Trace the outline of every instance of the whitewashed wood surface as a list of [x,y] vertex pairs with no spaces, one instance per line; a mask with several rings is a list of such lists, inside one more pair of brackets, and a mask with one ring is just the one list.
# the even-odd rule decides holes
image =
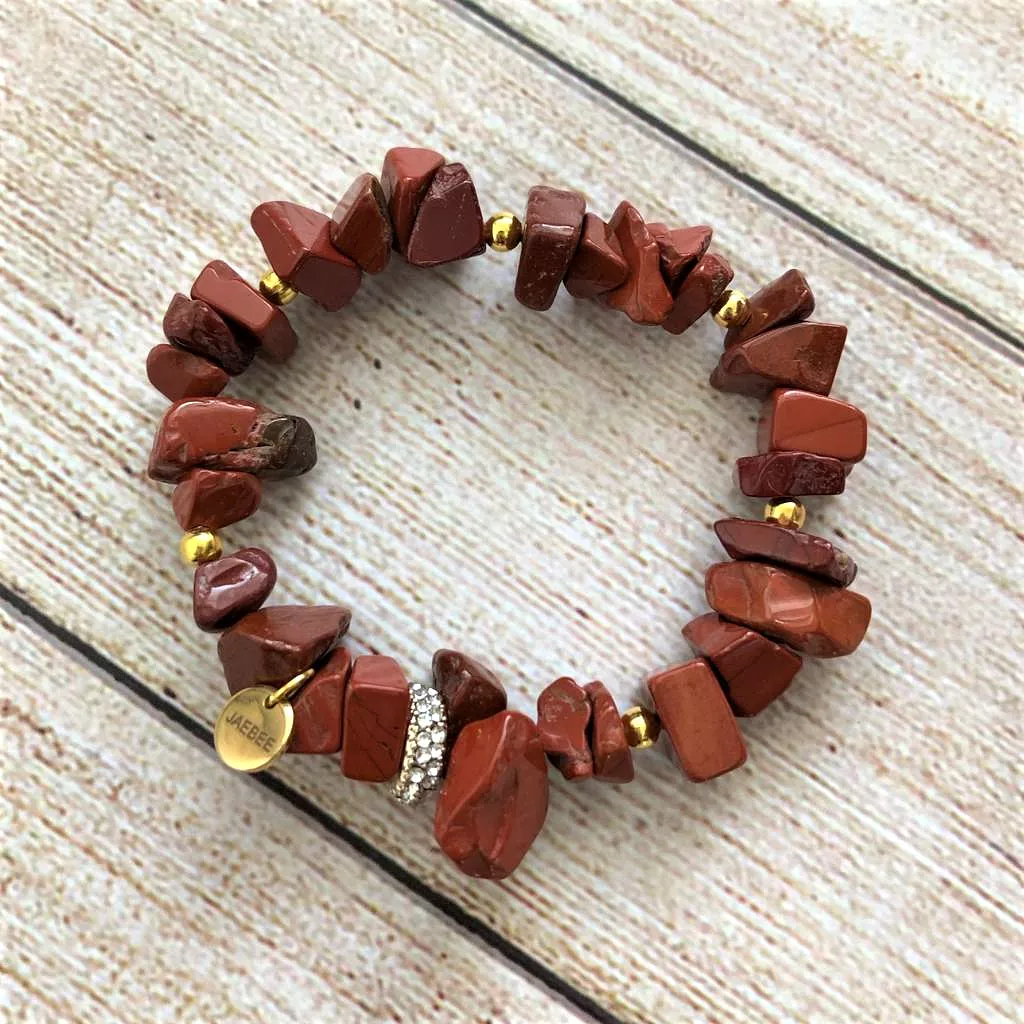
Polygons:
[[[780,159],[807,161],[807,206],[871,247],[860,253],[491,28],[463,4],[162,4],[65,0],[0,9],[4,301],[0,308],[0,440],[6,463],[0,495],[0,581],[6,597],[0,680],[3,852],[0,870],[0,1007],[11,1020],[312,1020],[707,1021],[1014,1020],[1022,1000],[1020,732],[1021,597],[1021,348],[976,320],[1019,329],[1014,244],[986,214],[1001,198],[989,164],[1015,165],[1012,131],[964,143],[957,157],[979,180],[958,228],[920,220],[914,241],[899,229],[915,212],[895,199],[875,218],[835,184],[850,170],[798,124],[774,140]],[[747,291],[794,264],[809,272],[822,316],[851,324],[837,394],[863,405],[873,420],[872,450],[843,497],[813,506],[811,527],[840,538],[862,565],[857,586],[877,608],[868,642],[850,659],[810,666],[778,705],[743,727],[752,755],[744,771],[702,787],[689,786],[658,749],[641,757],[639,780],[628,788],[555,785],[548,826],[515,878],[499,887],[461,878],[433,846],[429,808],[400,811],[379,791],[346,782],[329,759],[289,759],[267,780],[228,777],[201,743],[223,700],[212,639],[195,631],[166,492],[144,479],[145,452],[164,401],[146,385],[142,365],[169,296],[215,255],[256,276],[263,266],[246,218],[256,201],[286,197],[328,209],[353,176],[399,141],[432,144],[470,166],[486,207],[517,206],[536,180],[581,188],[600,212],[626,194],[659,220],[710,222]],[[645,672],[687,655],[678,628],[703,606],[701,572],[718,555],[709,524],[723,513],[756,511],[731,489],[730,462],[750,449],[756,407],[706,387],[720,333],[708,324],[677,340],[563,299],[546,315],[523,312],[510,297],[515,260],[494,255],[429,274],[399,265],[335,317],[295,304],[303,348],[286,370],[257,366],[234,391],[307,416],[318,430],[322,464],[301,482],[273,486],[258,517],[227,532],[232,543],[266,544],[280,565],[279,600],[351,603],[355,646],[392,653],[420,679],[436,646],[455,646],[491,661],[524,711],[556,673],[603,678],[624,704],[640,693]],[[989,282],[969,317],[885,268],[888,258],[917,269],[936,291],[957,294],[935,254],[966,224],[984,241],[955,250],[965,280]],[[641,60],[588,65],[658,114],[676,86],[647,80]],[[934,64],[963,51],[987,66],[996,47],[977,27],[980,17],[929,39]],[[841,107],[874,74],[866,45],[838,71],[814,67]],[[910,175],[941,206],[950,194],[917,175],[919,152],[891,155],[872,189]],[[544,44],[588,62],[605,23],[594,17],[586,34],[554,31]],[[756,3],[747,12],[767,40],[793,13]],[[711,104],[687,114],[695,135],[726,132]],[[864,148],[892,123],[888,110],[864,122]],[[912,117],[946,131],[943,111],[922,102]],[[745,81],[751,103],[767,105],[771,82]],[[686,10],[664,10],[669,35],[686,26]],[[257,861],[271,861],[278,884],[262,889]],[[224,894],[251,895],[247,920]],[[887,69],[909,92],[910,64]],[[608,28],[604,52],[615,53],[623,35]]]

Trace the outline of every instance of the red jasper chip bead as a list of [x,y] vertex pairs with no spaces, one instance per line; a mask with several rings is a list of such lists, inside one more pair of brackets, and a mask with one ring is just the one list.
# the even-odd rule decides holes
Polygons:
[[804,452],[770,452],[738,459],[736,465],[736,482],[740,490],[747,496],[768,498],[842,494],[845,489],[847,466],[838,459]]
[[725,335],[724,343],[727,348],[745,341],[771,329],[805,320],[813,313],[815,306],[814,296],[802,272],[796,269],[790,269],[776,279],[760,289],[749,300],[749,316],[743,323],[730,328]]
[[445,161],[441,154],[425,148],[409,147],[395,147],[385,155],[381,177],[382,190],[387,202],[394,248],[404,254],[407,248],[420,205],[436,172],[442,167]]
[[167,339],[181,348],[207,359],[221,367],[230,375],[238,375],[246,370],[254,358],[258,343],[255,338],[232,329],[221,315],[206,303],[178,293],[171,300],[163,320],[163,331]]
[[341,750],[343,735],[343,700],[352,665],[350,650],[342,646],[331,652],[323,666],[317,669],[316,674],[301,689],[292,702],[294,721],[292,737],[288,751],[297,754],[336,754]]
[[713,232],[710,226],[700,225],[670,230],[665,224],[653,223],[648,226],[658,243],[660,263],[662,274],[670,289],[674,293],[687,272],[694,267],[706,252],[712,239]]
[[146,364],[148,378],[155,388],[172,401],[188,397],[214,396],[220,393],[229,382],[229,375],[220,367],[206,359],[192,353],[168,344],[160,344],[151,349]]
[[376,274],[386,269],[390,259],[392,244],[392,229],[387,207],[388,202],[380,182],[375,175],[364,173],[356,178],[337,205],[333,214],[330,237],[334,247],[354,261],[367,273]]
[[706,253],[692,270],[685,276],[675,296],[673,304],[662,325],[671,334],[681,334],[712,308],[718,297],[723,293],[733,277],[733,270],[726,260],[716,253]]
[[535,186],[530,191],[527,203],[520,256],[515,283],[515,297],[523,306],[540,311],[550,308],[573,259],[581,235],[586,202],[580,193],[543,186]]
[[448,735],[447,740],[449,746],[454,743],[461,730],[471,722],[491,717],[507,708],[507,696],[504,688],[497,677],[492,671],[468,656],[452,650],[441,649],[435,652],[432,661],[432,675],[434,686],[442,697],[446,710]]
[[331,220],[325,215],[292,202],[278,201],[260,204],[252,211],[251,224],[275,273],[284,281],[329,311],[341,310],[359,290],[362,273],[356,264],[331,244]]
[[277,568],[271,556],[261,549],[252,547],[242,549],[197,567],[193,583],[193,602],[194,618],[200,629],[209,632],[221,631],[260,608],[272,592],[277,580]]
[[249,517],[257,511],[262,497],[262,484],[260,479],[248,473],[195,469],[185,474],[173,491],[172,505],[176,519],[184,531],[203,529],[218,530]]
[[627,265],[627,277],[621,286],[603,296],[603,300],[609,307],[625,313],[633,322],[641,324],[660,324],[672,309],[673,299],[661,270],[661,247],[635,206],[625,201],[619,204],[609,222],[609,229],[617,239]]
[[628,271],[627,265],[617,238],[604,221],[595,214],[589,212],[584,215],[580,239],[564,280],[565,289],[574,297],[581,299],[594,298],[620,286],[626,279]]
[[397,662],[389,656],[367,655],[355,659],[345,691],[341,769],[345,777],[368,782],[385,782],[397,775],[401,767],[410,714],[409,684]]
[[591,702],[586,691],[570,678],[562,676],[543,690],[538,699],[537,725],[545,755],[567,780],[577,780],[589,777],[593,774],[594,762],[590,747],[589,736],[592,713]]
[[484,223],[476,191],[467,169],[460,162],[443,165],[436,171],[418,209],[405,255],[410,264],[423,267],[436,266],[478,255],[485,250]]
[[590,743],[594,766],[594,779],[614,783],[628,783],[634,779],[633,759],[619,711],[612,696],[603,683],[597,681],[586,684],[584,688],[591,702],[592,714],[590,733]]
[[861,410],[845,402],[799,390],[781,389],[773,392],[764,405],[759,423],[757,440],[759,453],[778,451],[798,451],[833,458],[847,464],[857,463],[864,458],[867,448],[867,418]]

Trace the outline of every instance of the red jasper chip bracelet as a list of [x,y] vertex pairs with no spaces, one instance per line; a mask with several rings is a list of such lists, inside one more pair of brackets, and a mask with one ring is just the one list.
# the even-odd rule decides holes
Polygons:
[[[861,410],[829,396],[848,333],[842,325],[813,322],[814,297],[802,273],[791,269],[748,298],[728,287],[734,273],[725,258],[709,250],[712,229],[649,223],[626,201],[605,222],[574,192],[539,185],[530,191],[523,220],[504,212],[485,221],[467,168],[425,148],[395,148],[386,155],[381,176],[357,176],[330,217],[286,201],[260,204],[250,220],[272,267],[254,288],[223,261],[206,265],[186,295],[175,295],[162,322],[167,343],[155,346],[146,362],[150,381],[171,401],[157,432],[148,468],[151,478],[175,485],[172,501],[185,561],[194,566],[194,617],[200,629],[220,633],[218,648],[230,696],[214,728],[215,745],[226,764],[248,772],[266,768],[285,752],[337,755],[345,777],[390,784],[397,800],[411,804],[438,788],[434,834],[445,853],[468,875],[501,880],[515,870],[543,825],[547,809],[549,764],[570,781],[630,782],[634,778],[633,750],[653,745],[663,727],[684,774],[693,781],[706,781],[742,766],[747,754],[736,718],[755,715],[784,692],[802,666],[802,655],[829,658],[854,652],[869,627],[870,603],[849,589],[857,567],[833,542],[803,532],[802,496],[842,493],[849,470],[866,455],[867,421]],[[605,685],[558,677],[538,697],[536,720],[508,708],[505,690],[490,669],[461,653],[441,649],[433,657],[431,684],[411,683],[394,658],[352,654],[342,643],[352,615],[343,607],[265,606],[278,575],[271,555],[255,547],[224,554],[218,531],[255,513],[265,481],[307,473],[316,463],[315,435],[306,420],[220,393],[258,355],[283,363],[294,353],[298,340],[282,307],[303,293],[330,311],[343,308],[358,291],[363,274],[384,271],[393,253],[426,268],[521,244],[514,294],[533,310],[549,309],[560,288],[677,335],[710,311],[726,330],[724,351],[710,378],[715,389],[764,398],[755,454],[737,460],[737,483],[744,494],[768,499],[764,521],[731,518],[714,524],[729,559],[711,566],[705,580],[710,611],[682,628],[696,657],[648,678],[652,706],[620,711]]]

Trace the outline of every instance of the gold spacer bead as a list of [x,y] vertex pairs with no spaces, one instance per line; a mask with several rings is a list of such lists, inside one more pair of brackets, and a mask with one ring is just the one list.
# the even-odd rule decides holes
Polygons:
[[767,502],[764,509],[764,520],[775,522],[781,526],[797,529],[802,528],[806,520],[806,508],[800,501],[794,498],[776,498]]
[[187,532],[183,535],[179,543],[179,550],[183,561],[187,565],[193,566],[213,561],[219,558],[223,552],[223,547],[221,539],[215,531],[207,529],[198,529]]
[[722,327],[728,329],[744,323],[750,317],[750,304],[746,295],[735,289],[726,289],[712,308],[714,320]]
[[629,746],[638,749],[644,749],[652,746],[659,737],[661,730],[660,720],[656,713],[641,706],[636,706],[628,709],[622,716],[622,722]]
[[293,301],[299,294],[296,289],[284,281],[272,270],[269,270],[259,279],[259,291],[263,296],[276,305],[281,306],[286,305]]
[[485,225],[485,238],[488,246],[499,252],[508,252],[514,249],[520,244],[523,234],[523,227],[519,218],[509,211],[501,211],[488,219]]

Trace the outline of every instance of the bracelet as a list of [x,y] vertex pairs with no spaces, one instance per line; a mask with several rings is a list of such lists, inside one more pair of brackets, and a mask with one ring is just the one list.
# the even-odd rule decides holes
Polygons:
[[[729,286],[734,273],[725,258],[709,250],[712,228],[646,223],[632,204],[623,201],[606,223],[574,192],[539,185],[529,191],[524,220],[504,211],[485,221],[467,168],[427,148],[395,148],[386,154],[380,179],[366,172],[355,179],[331,217],[286,201],[260,204],[250,218],[271,267],[254,288],[223,261],[209,262],[186,295],[175,294],[162,321],[166,340],[148,353],[148,378],[171,402],[157,430],[148,468],[151,479],[174,484],[172,507],[182,530],[181,557],[194,568],[193,609],[198,628],[219,633],[218,650],[230,696],[214,727],[215,747],[227,766],[250,773],[268,768],[284,753],[337,755],[346,778],[390,784],[395,799],[413,805],[438,787],[434,834],[441,848],[466,875],[501,880],[516,868],[541,830],[548,807],[548,762],[567,779],[627,783],[634,779],[633,750],[652,746],[663,729],[682,772],[694,782],[709,780],[744,765],[747,754],[736,718],[756,715],[786,690],[807,656],[830,658],[850,654],[865,636],[871,613],[870,601],[848,589],[857,571],[853,560],[828,540],[804,532],[804,496],[842,494],[849,471],[867,452],[867,420],[859,409],[829,396],[846,340],[846,326],[809,321],[815,301],[803,274],[792,268],[748,298]],[[705,588],[710,610],[682,627],[695,658],[658,672],[646,681],[652,705],[620,711],[605,684],[558,677],[538,698],[536,719],[508,709],[505,689],[489,668],[459,652],[441,649],[433,655],[431,683],[410,683],[396,660],[375,653],[356,657],[341,642],[352,617],[347,607],[264,606],[277,580],[272,556],[255,546],[224,554],[218,531],[255,513],[264,481],[305,474],[316,464],[316,442],[309,422],[219,394],[258,355],[284,363],[296,350],[297,338],[282,307],[302,293],[329,310],[340,310],[355,296],[364,273],[382,273],[394,251],[414,266],[431,267],[476,256],[489,247],[503,253],[522,246],[514,285],[517,301],[534,311],[550,308],[561,285],[576,299],[594,299],[640,323],[679,335],[709,311],[725,330],[724,350],[710,378],[713,388],[764,398],[755,454],[737,460],[736,483],[745,496],[767,499],[763,521],[728,517],[713,526],[729,558],[707,569]]]

